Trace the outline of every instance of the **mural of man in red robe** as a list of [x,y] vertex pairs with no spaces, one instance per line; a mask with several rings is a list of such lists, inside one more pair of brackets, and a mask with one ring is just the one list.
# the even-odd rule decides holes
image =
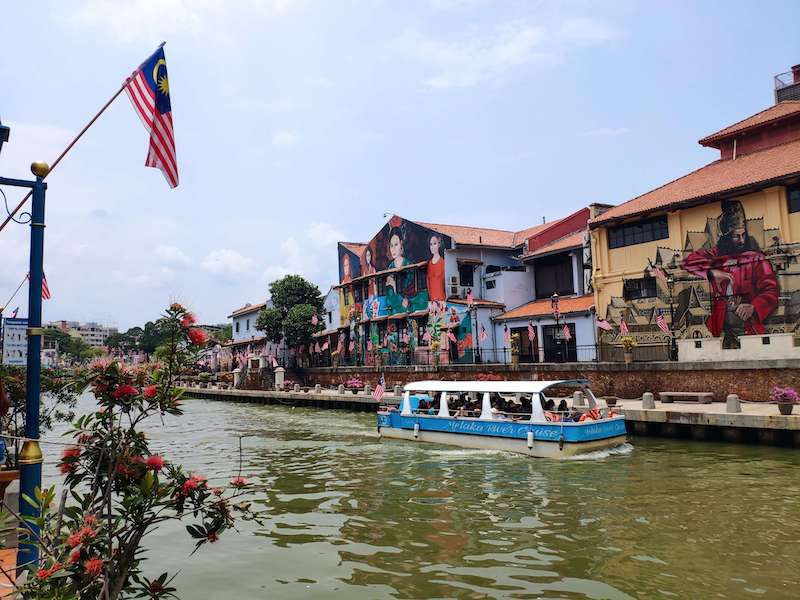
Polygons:
[[764,322],[777,306],[779,297],[779,285],[771,264],[760,248],[756,240],[748,234],[744,210],[739,200],[722,201],[722,213],[719,220],[721,234],[715,248],[698,250],[686,256],[682,267],[689,272],[708,279],[711,288],[712,302],[711,313],[706,323],[711,334],[716,337],[724,334],[723,347],[739,347],[738,336],[748,334],[761,334],[765,332]]

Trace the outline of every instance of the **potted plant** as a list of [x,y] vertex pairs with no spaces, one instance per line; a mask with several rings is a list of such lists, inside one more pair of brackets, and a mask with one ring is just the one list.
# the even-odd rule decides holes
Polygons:
[[511,347],[512,366],[519,366],[520,342],[520,337],[518,333],[514,333],[516,334],[512,334],[510,341]]
[[339,353],[336,349],[331,352],[332,366],[334,367],[338,367],[339,361]]
[[344,383],[345,387],[351,390],[353,394],[357,394],[357,393],[364,388],[364,383],[360,378],[356,376],[351,378]]
[[433,354],[432,356],[433,360],[433,365],[437,367],[439,366],[440,360],[439,349],[440,351],[440,342],[438,338],[431,341],[431,350]]
[[624,356],[624,363],[629,364],[633,362],[633,352],[634,348],[638,345],[635,339],[631,336],[625,336],[620,339],[620,342],[623,348]]
[[771,400],[776,403],[777,403],[780,414],[785,415],[789,415],[792,413],[794,405],[800,403],[800,396],[795,389],[789,386],[782,387],[776,386],[771,391]]

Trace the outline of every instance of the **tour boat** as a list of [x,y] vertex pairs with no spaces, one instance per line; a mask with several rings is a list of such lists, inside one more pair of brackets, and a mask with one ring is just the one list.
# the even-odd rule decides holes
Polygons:
[[[401,407],[381,407],[377,415],[378,432],[382,437],[437,443],[469,448],[509,451],[534,457],[558,458],[613,448],[626,442],[625,418],[600,405],[584,379],[549,381],[420,381],[405,385]],[[464,410],[469,401],[477,403],[480,395],[480,411]],[[566,397],[555,395],[566,389],[578,389]],[[492,402],[513,409],[504,411],[492,406]],[[549,408],[561,402],[561,412]]]

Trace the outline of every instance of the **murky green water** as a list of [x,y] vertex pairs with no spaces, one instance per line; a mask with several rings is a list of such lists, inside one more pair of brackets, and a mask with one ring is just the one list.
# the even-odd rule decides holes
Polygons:
[[[177,583],[183,599],[316,598],[640,598],[800,598],[800,451],[636,438],[629,453],[590,460],[557,462],[493,453],[377,439],[373,415],[189,400],[185,417],[151,427],[154,444],[167,456],[224,483],[238,466],[238,435],[244,433],[244,473],[257,483],[267,517],[265,525],[225,534],[221,541],[188,558],[192,545],[180,527],[159,530],[152,538],[153,570],[181,570]],[[50,448],[47,472],[52,477],[55,451]]]

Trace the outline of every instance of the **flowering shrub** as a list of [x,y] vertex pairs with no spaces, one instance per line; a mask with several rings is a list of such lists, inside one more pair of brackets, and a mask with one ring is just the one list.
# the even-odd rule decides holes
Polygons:
[[776,386],[771,391],[771,401],[778,403],[788,403],[795,404],[800,403],[800,396],[795,389],[789,386],[784,387]]
[[345,382],[345,387],[350,388],[355,388],[360,389],[364,387],[364,382],[358,377],[353,377]]
[[[151,451],[146,435],[137,429],[144,420],[166,414],[180,416],[183,390],[175,386],[177,375],[197,358],[197,329],[193,328],[194,316],[178,304],[173,304],[158,324],[168,334],[163,364],[151,369],[131,370],[113,360],[96,361],[85,371],[77,374],[74,384],[78,390],[90,389],[96,399],[97,411],[79,417],[70,432],[75,444],[63,451],[59,467],[73,504],[55,510],[55,488],[37,490],[34,499],[24,499],[37,507],[42,517],[24,519],[23,533],[34,523],[42,532],[33,538],[42,558],[39,565],[28,565],[29,572],[16,589],[21,598],[86,600],[132,598],[177,598],[168,573],[151,580],[143,575],[143,539],[165,521],[187,521],[186,530],[196,542],[195,549],[215,541],[239,519],[259,520],[246,503],[232,500],[248,492],[249,482],[239,474],[232,479],[227,489],[210,486],[204,475],[184,472],[182,467]],[[14,516],[4,509],[1,515],[4,521]]]

